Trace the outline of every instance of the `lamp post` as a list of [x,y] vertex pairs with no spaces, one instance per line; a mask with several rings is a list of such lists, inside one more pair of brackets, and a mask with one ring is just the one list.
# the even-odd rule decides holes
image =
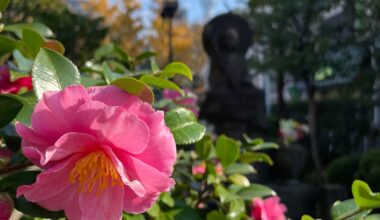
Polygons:
[[172,30],[173,27],[172,26],[173,19],[178,8],[178,1],[175,0],[173,1],[166,0],[164,4],[163,10],[161,14],[161,16],[163,19],[168,21],[169,30],[168,31],[168,40],[169,38],[168,45],[168,52],[169,50],[168,57],[168,61],[169,63],[173,61],[173,50],[172,39],[173,35]]

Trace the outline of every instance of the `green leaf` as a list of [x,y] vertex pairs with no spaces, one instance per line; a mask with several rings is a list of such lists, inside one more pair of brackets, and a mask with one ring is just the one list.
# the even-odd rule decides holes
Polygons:
[[105,62],[103,62],[103,74],[104,78],[107,83],[108,84],[109,84],[114,81],[114,77],[112,72],[107,63]]
[[12,39],[2,35],[0,35],[0,57],[1,57],[7,54],[12,52],[13,50],[17,48],[18,43]]
[[[371,210],[367,210],[361,212],[359,207],[355,203],[354,199],[349,199],[351,200],[339,201],[335,202],[332,207],[331,210],[332,219],[335,220],[345,219],[346,220],[360,220],[371,212]],[[359,213],[357,214],[354,213]]]
[[250,186],[250,182],[247,177],[244,176],[240,174],[235,174],[230,176],[229,175],[228,180],[234,184],[238,185],[239,186],[247,187]]
[[166,124],[170,129],[174,137],[177,144],[182,145],[192,144],[197,142],[197,141],[201,140],[205,133],[205,127],[197,122],[197,120],[193,112],[187,109],[183,108],[176,108],[171,110],[165,114],[165,120]]
[[352,191],[354,199],[359,208],[363,210],[368,209],[372,209],[379,208],[380,206],[380,194],[372,192],[372,191],[368,185],[368,184],[360,180],[355,180],[352,185]]
[[33,60],[27,58],[18,50],[14,50],[13,52],[13,56],[17,63],[17,65],[20,71],[26,72],[30,72],[32,69],[33,64]]
[[223,213],[217,211],[213,211],[209,213],[208,212],[206,219],[209,220],[227,220],[227,219]]
[[145,75],[141,77],[140,80],[149,85],[153,86],[157,88],[164,89],[168,89],[175,90],[181,93],[181,95],[184,95],[184,91],[179,88],[176,84],[166,79],[161,78],[150,75]]
[[0,116],[1,114],[0,121],[0,128],[1,128],[12,122],[12,120],[16,117],[23,107],[23,103],[20,101],[10,96],[6,95],[0,95],[0,107],[1,105],[0,112]]
[[7,94],[6,96],[7,96],[22,103],[22,107],[21,111],[19,111],[16,117],[16,120],[19,121],[24,124],[29,125],[30,125],[31,116],[33,112],[34,108],[33,104],[31,103],[27,100],[20,96],[11,94]]
[[20,39],[22,39],[23,31],[25,28],[34,30],[44,37],[53,37],[54,35],[51,29],[45,25],[40,23],[18,23],[16,24],[8,25],[3,29],[6,31],[12,32],[16,34]]
[[15,153],[19,152],[19,151],[21,147],[21,138],[17,133],[15,129],[15,126],[11,124],[9,124],[2,128],[0,130],[0,135],[8,148],[13,152]]
[[168,192],[165,192],[161,194],[161,200],[162,202],[170,207],[174,207],[175,202],[174,200]]
[[108,84],[104,81],[106,80],[100,79],[89,77],[81,76],[81,84],[86,87],[97,86],[106,85]]
[[185,76],[187,78],[192,81],[193,79],[192,73],[188,66],[182,63],[178,62],[174,62],[169,64],[162,70],[162,75],[166,77],[172,77],[176,75],[177,74]]
[[245,204],[243,200],[239,198],[231,201],[228,214],[227,215],[228,219],[239,219],[240,216],[245,214]]
[[262,143],[250,148],[250,150],[254,151],[258,151],[270,149],[279,149],[279,145],[275,143]]
[[366,220],[379,220],[380,218],[380,214],[372,214],[367,216],[363,219]]
[[150,66],[151,70],[153,73],[157,73],[160,72],[160,69],[155,59],[153,58],[151,58],[150,61]]
[[235,174],[245,174],[256,173],[256,170],[249,164],[233,163],[235,164],[232,164],[225,169],[226,174],[230,175]]
[[313,220],[315,219],[310,216],[308,215],[303,215],[301,219],[302,220]]
[[160,215],[161,211],[161,210],[157,202],[147,211],[147,212],[149,216],[156,218]]
[[131,214],[123,213],[122,220],[145,220],[145,219],[144,215],[140,214],[136,215]]
[[0,3],[0,12],[1,12],[6,9],[6,8],[10,2],[10,0],[1,0]]
[[274,164],[272,160],[269,155],[268,155],[264,153],[259,153],[247,152],[243,154],[242,154],[239,159],[241,162],[246,163],[263,162],[268,164],[272,166]]
[[147,51],[145,52],[144,52],[140,54],[135,58],[137,61],[141,61],[142,60],[151,58],[156,56],[157,54],[155,52]]
[[237,195],[229,191],[221,185],[217,185],[215,188],[215,192],[216,194],[220,199],[221,203],[226,203],[230,202],[235,199],[240,198]]
[[257,197],[261,198],[269,196],[275,196],[276,194],[277,193],[270,188],[266,186],[259,184],[251,184],[249,187],[245,188],[242,189],[237,192],[237,195],[247,201],[251,201],[253,199],[251,198]]
[[216,152],[217,156],[220,160],[223,166],[223,167],[227,167],[238,159],[240,154],[240,146],[238,142],[233,139],[228,137],[224,135],[220,135],[216,141]]
[[248,146],[253,146],[261,144],[265,143],[263,142],[265,141],[261,138],[251,139],[247,134],[243,134],[244,141],[245,141]]
[[123,89],[130,94],[134,95],[140,98],[141,100],[149,103],[152,104],[154,100],[154,95],[152,91],[149,87],[148,85],[141,81],[131,77],[125,77],[114,80],[111,84]]
[[208,134],[207,134],[199,141],[195,144],[195,148],[196,152],[200,158],[205,160],[209,157],[211,150],[213,146],[212,140],[210,135]]
[[41,99],[44,92],[49,91],[59,91],[72,84],[80,83],[80,74],[77,68],[71,61],[59,54],[53,51],[47,49],[41,48],[41,49],[36,58],[32,70],[32,75],[34,90],[38,99]]
[[43,46],[44,42],[44,40],[42,36],[37,32],[31,29],[25,28],[22,33],[22,40],[25,44],[28,49],[28,51],[32,58],[35,58],[39,52],[40,48]]

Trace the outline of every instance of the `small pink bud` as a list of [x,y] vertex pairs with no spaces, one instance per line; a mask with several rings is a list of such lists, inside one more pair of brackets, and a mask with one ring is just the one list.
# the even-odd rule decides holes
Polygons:
[[0,192],[0,220],[9,220],[14,208],[13,201],[11,197],[10,197],[8,193],[4,193]]
[[200,162],[202,163],[197,164],[192,167],[192,174],[195,175],[203,175],[206,171],[206,166],[205,162]]

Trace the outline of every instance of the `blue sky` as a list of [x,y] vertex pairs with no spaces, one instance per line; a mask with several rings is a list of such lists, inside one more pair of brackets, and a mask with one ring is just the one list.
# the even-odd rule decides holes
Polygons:
[[[236,8],[244,7],[244,3],[248,0],[178,0],[179,2],[180,8],[185,9],[187,13],[187,21],[190,23],[203,23],[207,21],[206,13],[203,7],[204,3],[208,3],[212,6],[209,10],[209,16],[213,17],[214,16],[226,12],[230,9],[232,10]],[[152,15],[150,13],[150,8],[152,4],[153,0],[140,0],[141,4],[143,7],[142,16],[147,19],[152,19]],[[110,1],[116,1],[112,0]]]

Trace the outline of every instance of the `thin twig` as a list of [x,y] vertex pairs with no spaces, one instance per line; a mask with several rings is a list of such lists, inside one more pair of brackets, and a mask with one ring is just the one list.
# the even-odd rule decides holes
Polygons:
[[26,168],[33,165],[33,163],[28,161],[29,162],[21,163],[23,164],[19,164],[12,166],[8,166],[1,169],[0,170],[0,174],[3,174],[11,172],[22,169]]

